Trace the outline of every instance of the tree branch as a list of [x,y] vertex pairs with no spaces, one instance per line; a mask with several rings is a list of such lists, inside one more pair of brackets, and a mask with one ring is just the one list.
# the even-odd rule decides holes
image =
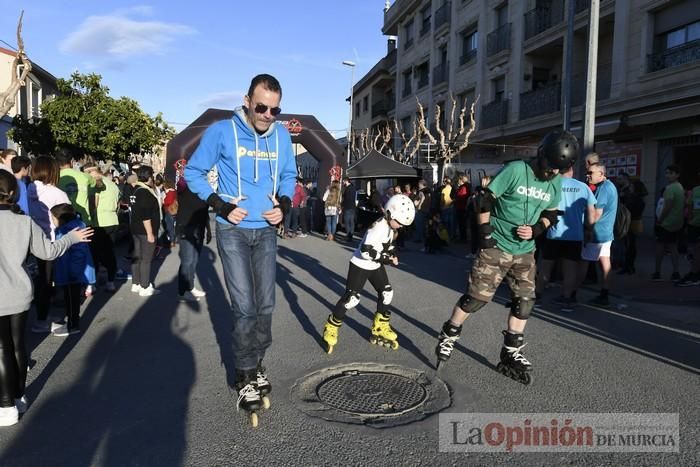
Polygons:
[[[20,88],[25,85],[26,79],[31,71],[32,67],[31,63],[27,57],[24,50],[24,43],[21,35],[23,19],[23,10],[18,21],[17,32],[17,40],[18,48],[16,56],[11,65],[11,81],[9,86],[4,92],[0,93],[0,118],[4,117],[10,110],[15,105],[17,94]],[[23,67],[22,74],[18,77],[18,70],[21,64]]]

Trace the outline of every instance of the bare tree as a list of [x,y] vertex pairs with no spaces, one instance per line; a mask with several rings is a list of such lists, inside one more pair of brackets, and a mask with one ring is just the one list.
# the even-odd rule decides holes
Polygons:
[[[24,50],[24,43],[21,34],[22,29],[23,11],[22,11],[18,22],[17,31],[17,41],[18,49],[15,58],[12,63],[11,68],[11,81],[9,86],[4,92],[0,93],[0,118],[5,116],[15,104],[18,91],[25,83],[27,77],[31,71],[32,67],[31,63],[27,57]],[[19,72],[20,65],[22,69],[21,75]]]
[[479,98],[478,96],[471,104],[469,111],[469,127],[465,127],[465,120],[467,116],[467,105],[466,100],[461,108],[457,122],[455,122],[455,117],[457,106],[457,102],[451,94],[450,96],[451,105],[449,122],[446,118],[445,128],[442,128],[440,124],[441,115],[444,109],[439,105],[435,106],[434,126],[437,137],[427,128],[422,105],[417,101],[419,116],[419,130],[421,134],[426,136],[431,144],[437,145],[438,161],[438,165],[443,165],[450,162],[453,158],[459,154],[468,147],[470,138],[476,128],[475,113],[476,104]]

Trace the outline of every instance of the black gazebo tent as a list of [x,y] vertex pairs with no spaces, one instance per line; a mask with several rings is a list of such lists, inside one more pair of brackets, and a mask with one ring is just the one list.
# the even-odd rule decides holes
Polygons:
[[394,160],[381,154],[378,150],[373,149],[360,160],[348,168],[347,175],[349,179],[368,179],[391,178],[417,178],[418,176],[416,169]]

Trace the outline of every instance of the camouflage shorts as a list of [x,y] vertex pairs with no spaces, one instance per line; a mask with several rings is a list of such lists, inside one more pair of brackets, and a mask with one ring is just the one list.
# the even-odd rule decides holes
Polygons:
[[472,268],[469,279],[469,295],[475,298],[486,302],[490,301],[504,278],[506,279],[514,296],[525,298],[535,298],[535,276],[536,270],[534,252],[518,255],[509,254],[497,248],[482,249]]

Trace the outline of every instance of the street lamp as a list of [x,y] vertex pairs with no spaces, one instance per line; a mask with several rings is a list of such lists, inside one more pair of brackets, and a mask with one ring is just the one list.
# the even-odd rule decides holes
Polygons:
[[352,118],[353,114],[354,80],[354,70],[356,65],[353,61],[342,61],[342,64],[351,68],[350,106],[349,113],[349,121],[347,135],[348,142],[347,159],[347,167],[351,166],[350,165],[350,159],[352,151]]

